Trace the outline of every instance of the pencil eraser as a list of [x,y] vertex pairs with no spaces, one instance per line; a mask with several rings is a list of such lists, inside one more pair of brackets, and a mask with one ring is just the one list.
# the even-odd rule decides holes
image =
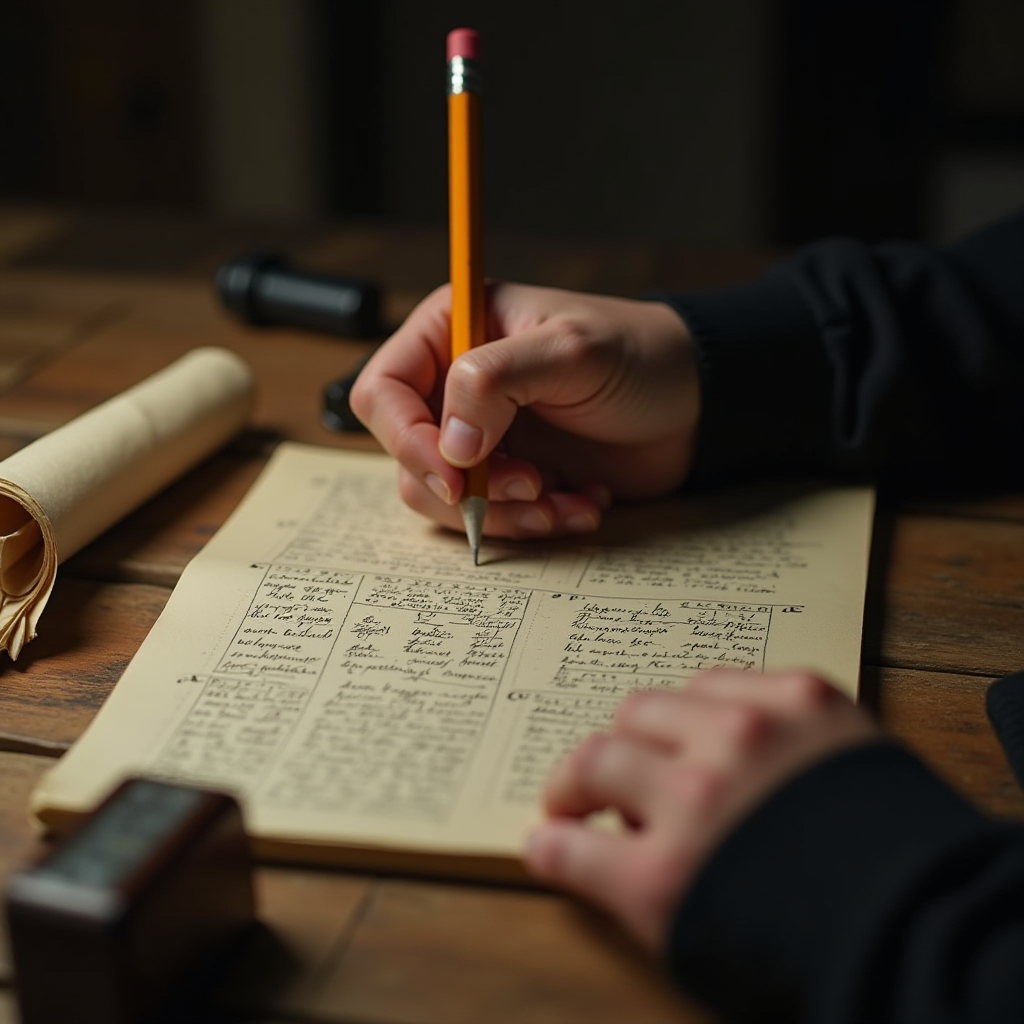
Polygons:
[[447,60],[450,61],[456,57],[475,60],[479,58],[480,43],[479,34],[476,30],[469,28],[457,28],[450,31],[447,36]]

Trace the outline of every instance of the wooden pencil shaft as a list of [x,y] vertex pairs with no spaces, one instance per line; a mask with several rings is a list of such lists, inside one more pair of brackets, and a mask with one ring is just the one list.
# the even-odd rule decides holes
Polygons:
[[[452,292],[451,317],[451,355],[453,360],[485,341],[485,305],[480,204],[479,139],[479,97],[475,92],[463,91],[448,96],[449,138],[450,277]],[[465,496],[487,498],[487,467],[483,464],[468,470]]]
[[484,322],[484,288],[479,177],[479,97],[470,91],[449,95],[450,278],[452,289],[452,357],[457,357],[485,341]]

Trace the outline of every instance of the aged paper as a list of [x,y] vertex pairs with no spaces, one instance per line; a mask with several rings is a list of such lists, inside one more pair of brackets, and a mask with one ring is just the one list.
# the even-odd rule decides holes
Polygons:
[[254,403],[254,385],[251,370],[239,356],[223,348],[197,348],[164,370],[0,461],[0,647],[16,659],[24,644],[36,636],[36,625],[55,582],[56,566],[242,429]]
[[862,488],[766,490],[632,506],[613,513],[598,543],[486,543],[474,569],[464,538],[435,528],[408,510],[397,497],[394,465],[387,457],[283,444],[243,504],[184,573],[166,609],[89,731],[44,781],[32,802],[37,817],[54,828],[96,803],[125,773],[140,772],[226,787],[242,797],[248,828],[264,853],[333,862],[376,863],[389,851],[394,863],[420,863],[428,857],[513,860],[538,813],[538,790],[554,763],[586,735],[605,726],[619,700],[633,689],[681,685],[703,668],[722,665],[757,671],[796,666],[818,669],[855,695],[874,493]]

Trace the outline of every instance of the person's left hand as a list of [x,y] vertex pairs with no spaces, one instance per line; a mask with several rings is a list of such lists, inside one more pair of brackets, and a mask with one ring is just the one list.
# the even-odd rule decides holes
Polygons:
[[[877,739],[879,728],[846,698],[816,676],[798,672],[770,675],[716,670],[698,677],[684,691],[651,691],[632,695],[619,707],[611,733],[591,737],[556,769],[546,788],[546,808],[550,819],[530,836],[525,864],[538,878],[571,891],[605,908],[652,951],[662,946],[671,915],[705,861],[736,824],[784,781],[834,752]],[[615,808],[627,824],[619,833],[595,827],[585,820],[592,812]]]

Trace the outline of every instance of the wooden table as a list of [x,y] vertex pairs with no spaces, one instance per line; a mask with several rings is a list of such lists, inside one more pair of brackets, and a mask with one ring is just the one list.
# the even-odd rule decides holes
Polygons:
[[[162,608],[184,566],[230,512],[281,437],[328,445],[374,446],[368,438],[333,436],[319,424],[320,389],[355,363],[367,346],[283,330],[252,331],[219,310],[208,279],[213,266],[248,239],[202,234],[184,256],[179,245],[160,265],[160,232],[137,229],[133,242],[162,273],[95,272],[88,267],[109,266],[109,240],[100,222],[41,212],[33,234],[32,211],[0,212],[0,391],[0,457],[138,380],[198,344],[221,344],[241,352],[255,368],[262,390],[252,430],[62,566],[37,638],[16,663],[0,660],[0,882],[41,848],[24,815],[28,794],[44,771],[84,731]],[[698,1010],[671,993],[654,966],[597,913],[555,893],[266,865],[257,872],[261,915],[288,954],[288,971],[252,969],[234,981],[224,1000],[257,1020],[445,1024],[464,1022],[663,1022],[702,1020]],[[985,500],[907,504],[880,509],[866,618],[863,691],[884,722],[959,790],[994,814],[1024,818],[1024,801],[986,724],[982,698],[990,680],[1024,666],[1024,495]],[[749,277],[768,262],[770,254],[696,254],[649,246],[588,246],[497,239],[489,254],[494,274],[569,287],[635,293],[652,286],[697,287]],[[295,233],[290,249],[307,266],[376,276],[388,290],[388,316],[395,322],[444,274],[444,238],[437,233],[364,228]],[[0,935],[0,1024],[16,1020],[9,951]]]

